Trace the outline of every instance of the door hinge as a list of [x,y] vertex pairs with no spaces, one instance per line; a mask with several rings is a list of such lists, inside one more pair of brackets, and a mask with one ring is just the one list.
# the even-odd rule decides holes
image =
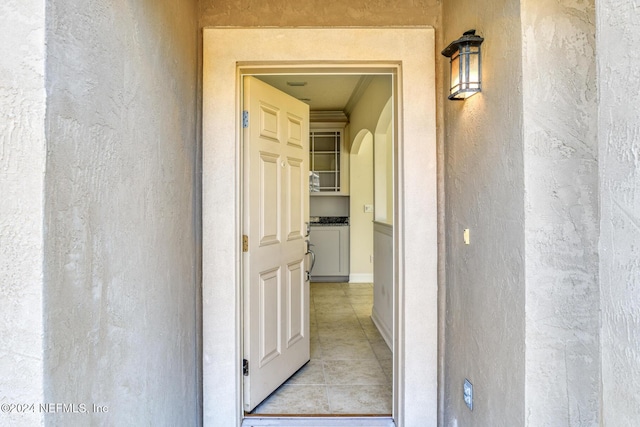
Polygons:
[[242,127],[244,128],[248,128],[249,124],[249,112],[246,110],[245,109],[242,113]]
[[243,376],[249,376],[249,363],[247,359],[243,359],[242,368],[243,372]]
[[242,238],[242,251],[244,252],[248,252],[249,248],[249,240],[247,235],[243,235]]

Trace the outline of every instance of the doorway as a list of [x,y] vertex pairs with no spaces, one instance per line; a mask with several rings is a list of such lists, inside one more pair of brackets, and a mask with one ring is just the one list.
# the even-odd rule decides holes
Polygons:
[[[290,74],[283,71],[273,74],[269,69],[251,74],[256,79],[307,104],[310,110],[310,145],[316,149],[306,154],[311,171],[319,176],[319,187],[310,193],[310,222],[308,238],[316,254],[313,263],[322,268],[312,269],[308,258],[306,267],[311,273],[307,308],[311,349],[309,362],[289,379],[286,371],[263,402],[247,403],[247,390],[253,390],[251,368],[245,377],[245,416],[340,415],[351,414],[391,416],[392,378],[393,269],[392,218],[394,172],[392,166],[393,129],[392,114],[394,74],[360,74],[356,68],[327,72],[320,71],[312,74]],[[374,219],[379,227],[384,227],[390,231],[378,239],[375,260],[378,280],[373,284],[374,260]],[[374,169],[374,132],[381,162]],[[247,320],[252,316],[245,304],[245,343],[247,343],[247,325],[256,323]],[[250,134],[256,115],[250,111],[246,125]],[[248,349],[256,346],[250,345],[244,349],[249,366],[256,365]],[[374,180],[384,190],[374,199]],[[244,99],[248,99],[247,78],[243,73]],[[252,157],[245,139],[243,157]],[[281,199],[288,199],[287,188],[277,193]],[[274,376],[278,369],[274,358],[266,364],[273,364]],[[283,296],[288,287],[284,275]],[[275,99],[267,104],[271,107],[278,105]],[[245,218],[245,225],[254,222]],[[245,191],[253,187],[245,184]],[[252,212],[245,208],[245,216]],[[245,168],[244,176],[251,172]]]
[[[204,30],[203,105],[203,372],[204,424],[216,426],[241,425],[243,417],[241,402],[241,296],[239,291],[241,242],[241,177],[238,165],[239,156],[239,66],[262,65],[273,69],[293,67],[328,70],[348,67],[392,70],[398,74],[396,107],[397,117],[395,168],[398,172],[395,212],[398,230],[393,239],[395,263],[394,281],[396,298],[394,309],[394,398],[392,414],[396,425],[435,425],[437,417],[437,273],[434,33],[432,28],[276,29],[244,29],[214,28]],[[358,40],[351,49],[351,40]]]

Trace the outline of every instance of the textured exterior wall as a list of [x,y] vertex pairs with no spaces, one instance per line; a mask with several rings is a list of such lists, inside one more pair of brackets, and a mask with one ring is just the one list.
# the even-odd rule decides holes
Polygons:
[[526,323],[526,426],[592,426],[598,424],[600,369],[598,333],[599,314],[598,253],[598,166],[596,112],[595,19],[594,0],[525,0],[521,3],[523,54],[523,87],[525,182]]
[[[524,193],[522,119],[522,99],[516,88],[522,88],[520,54],[521,42],[519,2],[504,0],[453,0],[445,2],[443,9],[445,40],[449,42],[459,38],[465,30],[473,28],[486,39],[482,46],[483,62],[483,92],[462,102],[444,101],[445,125],[446,233],[447,238],[446,269],[446,314],[444,405],[443,426],[523,426],[525,421],[524,388],[525,334],[524,229]],[[470,412],[462,399],[463,383],[467,377],[474,385],[474,409]],[[470,245],[464,245],[462,232],[466,228],[470,229]]]
[[197,6],[195,1],[146,0],[90,1],[55,0],[47,3],[47,136],[48,148],[45,217],[46,240],[45,255],[45,401],[108,406],[108,413],[47,414],[47,425],[197,425],[196,274],[194,211],[197,69]]
[[[42,350],[43,226],[42,228],[45,158],[46,152],[44,123],[46,99],[44,75],[45,67],[44,33],[45,5],[43,0],[8,0],[0,3],[0,99],[0,404],[38,404],[43,401]],[[3,410],[0,414],[0,424],[16,426],[39,425],[41,417],[40,413],[8,414]]]
[[640,19],[635,3],[623,0],[604,0],[596,2],[599,86],[599,117],[598,121],[601,205],[600,266],[602,329],[601,333],[603,425],[625,427],[636,426],[640,417],[640,395],[636,392],[640,379],[640,241],[640,57],[638,50]]
[[266,1],[256,0],[200,0],[201,25],[206,26],[372,26],[405,25],[429,25],[438,26],[442,0],[401,0],[392,2],[383,0],[355,0],[347,2],[338,0],[315,0],[303,2],[288,0]]

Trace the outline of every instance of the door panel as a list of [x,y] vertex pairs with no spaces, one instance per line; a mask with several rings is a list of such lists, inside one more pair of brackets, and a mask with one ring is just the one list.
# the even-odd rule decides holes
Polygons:
[[279,243],[280,209],[279,205],[281,181],[279,167],[279,162],[280,156],[276,153],[270,153],[260,152],[260,175],[258,180],[260,199],[260,245],[266,245]]
[[290,264],[288,269],[287,310],[287,347],[290,347],[298,341],[304,338],[304,329],[305,321],[304,317],[307,311],[301,308],[308,306],[307,294],[304,289],[305,282],[304,265],[304,260],[299,260],[301,261]]
[[287,161],[288,180],[289,185],[285,194],[288,218],[287,219],[287,240],[304,239],[303,230],[305,226],[304,205],[307,201],[305,199],[303,185],[300,184],[304,182],[304,175],[302,170],[304,165],[302,159],[297,159],[289,158]]
[[302,149],[303,147],[303,134],[302,136],[303,118],[295,116],[291,114],[288,114],[288,134],[287,143]]
[[259,338],[260,346],[260,366],[264,366],[270,361],[281,353],[280,348],[280,340],[278,334],[278,326],[281,322],[280,315],[281,282],[279,276],[279,269],[274,269],[260,275],[260,305],[259,309],[260,323],[260,334]]
[[308,180],[308,106],[252,77],[244,77],[244,109],[248,111],[249,123],[243,134],[244,181],[243,208],[243,234],[248,235],[248,251],[243,255],[244,345],[244,357],[249,363],[249,373],[244,378],[244,409],[249,412],[309,360],[309,284],[306,280],[306,246],[303,229],[309,215]]
[[275,107],[262,102],[260,104],[260,135],[261,137],[270,139],[277,143],[279,142],[278,135],[279,109]]

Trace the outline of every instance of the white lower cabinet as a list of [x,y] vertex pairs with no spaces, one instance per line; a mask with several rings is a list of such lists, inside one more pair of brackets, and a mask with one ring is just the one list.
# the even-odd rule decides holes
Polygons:
[[315,254],[315,263],[311,273],[311,277],[312,281],[348,281],[349,271],[349,226],[312,226],[310,236],[311,248]]

